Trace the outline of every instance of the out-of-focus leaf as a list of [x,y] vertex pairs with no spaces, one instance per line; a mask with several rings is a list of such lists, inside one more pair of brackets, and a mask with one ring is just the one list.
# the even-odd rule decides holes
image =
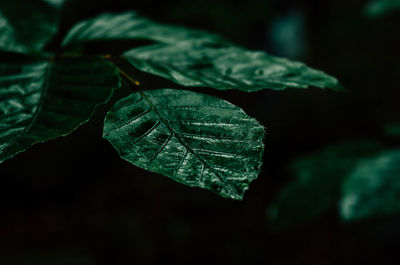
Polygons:
[[160,24],[142,16],[133,11],[116,14],[112,13],[104,14],[98,16],[78,23],[71,29],[63,41],[64,46],[85,42],[99,40],[134,39],[154,41],[164,43],[174,43],[190,39],[223,41],[219,36],[202,31],[185,28],[183,27]]
[[48,41],[53,37],[57,30],[58,15],[54,6],[39,0],[4,0],[0,2],[0,50],[23,53],[40,52]]
[[363,219],[386,216],[391,214],[400,213],[400,149],[383,152],[375,157],[362,160],[352,172],[343,184],[342,198],[340,204],[340,213],[343,220],[348,221],[353,221]]
[[377,17],[396,11],[400,11],[400,0],[371,0],[373,1],[369,2],[365,9],[365,12],[367,16],[372,17]]
[[43,1],[54,7],[58,9],[62,7],[64,3],[68,1],[69,0],[41,0]]
[[304,157],[294,161],[291,168],[297,178],[283,190],[276,201],[269,210],[269,216],[276,226],[285,228],[301,224],[324,213],[327,210],[337,206],[340,196],[342,182],[360,159],[376,154],[382,149],[379,143],[367,141],[356,141],[330,147],[323,151],[310,156]]
[[251,181],[257,178],[262,162],[264,128],[254,119],[247,116],[243,110],[219,98],[188,91],[169,89],[161,89],[135,93],[117,102],[107,115],[105,121],[104,136],[117,150],[122,158],[135,165],[144,169],[164,175],[189,186],[199,187],[211,190],[224,197],[241,200]]
[[300,62],[296,62],[273,56],[261,51],[251,51],[227,44],[192,40],[193,41],[184,41],[170,45],[166,44],[158,44],[137,48],[126,52],[123,56],[134,66],[140,70],[163,77],[183,86],[202,87],[210,87],[222,90],[234,89],[249,92],[265,89],[281,90],[288,87],[299,88],[306,88],[310,86],[322,88],[342,89],[338,80],[318,70],[311,68]]
[[53,63],[14,55],[0,54],[3,63],[0,66],[0,163],[25,150],[36,143],[45,141],[68,134],[90,118],[96,107],[108,100],[114,88],[118,87],[120,83],[119,75],[114,66],[104,59],[93,57],[69,59],[63,59]]
[[386,124],[383,129],[385,134],[388,136],[393,137],[400,137],[400,123],[388,123],[390,124]]

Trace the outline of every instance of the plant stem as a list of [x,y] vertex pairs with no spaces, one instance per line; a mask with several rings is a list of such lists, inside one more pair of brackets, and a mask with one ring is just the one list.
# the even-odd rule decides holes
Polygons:
[[[130,83],[138,87],[140,86],[140,82],[134,79],[127,73],[119,67],[118,66],[115,62],[115,60],[112,56],[111,54],[106,54],[102,56],[101,57],[110,61],[111,62],[116,66],[119,71],[120,75],[124,78]],[[119,57],[118,59],[120,59]]]
[[118,68],[119,72],[121,75],[123,77],[132,84],[138,87],[140,84],[140,82],[134,79],[125,72],[122,69]]

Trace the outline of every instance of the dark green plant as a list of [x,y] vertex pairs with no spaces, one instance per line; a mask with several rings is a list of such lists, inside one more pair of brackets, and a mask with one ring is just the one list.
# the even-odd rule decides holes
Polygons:
[[[250,182],[258,177],[262,162],[264,127],[238,107],[218,98],[185,90],[164,88],[149,91],[116,62],[123,59],[136,69],[166,78],[180,85],[188,87],[209,87],[221,90],[234,89],[249,92],[265,89],[306,88],[310,86],[340,90],[341,86],[335,78],[300,63],[272,56],[262,51],[250,51],[235,45],[214,34],[182,27],[159,24],[132,11],[118,14],[103,14],[76,24],[67,34],[58,49],[50,52],[42,50],[57,32],[59,1],[24,0],[17,2],[25,8],[16,10],[16,3],[2,0],[0,7],[0,163],[36,144],[69,134],[80,125],[88,121],[98,105],[106,103],[123,80],[132,86],[134,93],[116,103],[107,114],[104,124],[104,138],[110,142],[124,159],[139,167],[162,174],[187,185],[209,189],[227,198],[241,199]],[[99,40],[145,40],[151,43],[127,51],[120,55],[109,54],[87,55],[78,47]]]
[[329,147],[315,154],[296,159],[291,166],[291,170],[297,178],[283,189],[276,200],[270,207],[268,211],[269,219],[276,228],[282,229],[295,227],[306,223],[320,216],[329,210],[335,208],[340,219],[345,222],[353,222],[357,221],[382,218],[395,215],[400,213],[400,202],[399,198],[400,190],[399,174],[400,170],[400,148],[386,149],[379,143],[369,140],[352,141]]
[[400,0],[371,0],[367,5],[365,8],[365,14],[370,17],[379,17],[389,13],[393,13],[400,10]]

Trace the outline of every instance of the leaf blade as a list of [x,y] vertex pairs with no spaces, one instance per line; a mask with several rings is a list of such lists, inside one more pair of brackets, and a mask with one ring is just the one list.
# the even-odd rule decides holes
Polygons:
[[263,141],[264,129],[257,121],[249,117],[240,109],[225,101],[209,96],[188,91],[169,89],[161,89],[132,94],[116,103],[106,116],[103,137],[111,143],[123,159],[141,168],[164,175],[174,180],[193,187],[199,187],[211,190],[224,197],[240,200],[251,181],[257,177],[262,161]]
[[106,13],[77,23],[67,34],[63,41],[63,46],[99,40],[122,40],[131,39],[148,40],[163,43],[173,43],[189,39],[208,40],[221,40],[221,38],[213,34],[198,30],[188,29],[184,27],[160,24],[145,17],[141,16],[136,12],[132,11],[129,11],[124,13]]
[[289,87],[296,88],[307,88],[311,86],[322,88],[330,88],[334,90],[344,90],[337,79],[328,75],[321,71],[309,67],[302,63],[273,56],[261,51],[251,51],[230,45],[191,40],[173,44],[157,44],[133,49],[122,54],[136,69],[168,79],[180,85],[194,87],[210,87],[221,90],[235,89],[247,92],[252,92],[264,89],[282,90]]
[[109,62],[99,58],[83,58],[65,59],[54,63],[22,57],[17,58],[12,56],[13,60],[6,60],[10,63],[0,65],[0,163],[25,150],[36,143],[42,142],[66,135],[73,131],[80,125],[89,120],[97,106],[107,101],[115,88],[119,87],[120,83],[118,72]]
[[0,4],[0,50],[4,51],[22,53],[36,53],[41,52],[44,47],[56,33],[58,25],[58,14],[55,6],[45,2],[37,0],[16,0],[14,1],[2,1]]
[[385,151],[371,158],[361,160],[351,173],[343,184],[342,195],[339,205],[339,210],[342,220],[347,221],[358,221],[364,219],[368,219],[382,217],[386,217],[400,212],[400,201],[398,197],[400,190],[399,174],[400,172],[400,149]]
[[381,144],[373,141],[363,140],[344,142],[344,143],[329,147],[313,155],[298,158],[292,163],[291,168],[295,175],[295,179],[283,189],[269,210],[269,218],[277,228],[291,228],[305,223],[316,218],[324,213],[328,210],[336,207],[340,199],[343,182],[354,167],[362,158],[374,156],[382,150]]
[[373,18],[381,17],[388,14],[393,13],[400,11],[400,1],[398,0],[371,0],[366,6],[364,10],[364,12],[368,17]]

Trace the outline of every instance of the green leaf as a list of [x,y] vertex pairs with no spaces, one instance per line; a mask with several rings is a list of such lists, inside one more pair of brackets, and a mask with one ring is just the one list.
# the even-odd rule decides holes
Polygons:
[[140,16],[133,11],[120,14],[104,14],[79,23],[70,30],[63,42],[63,46],[97,40],[133,39],[152,40],[158,44],[131,50],[124,54],[125,58],[140,70],[169,79],[181,85],[188,86],[212,87],[223,90],[234,89],[250,92],[267,88],[281,90],[287,87],[304,88],[311,86],[341,90],[342,88],[337,79],[330,76],[321,71],[313,69],[299,62],[295,62],[272,56],[260,51],[256,52],[234,46],[219,36],[201,31],[174,26],[160,24]]
[[318,70],[313,69],[300,62],[296,62],[273,56],[261,51],[251,51],[230,45],[201,41],[183,41],[172,45],[158,44],[137,48],[126,52],[123,56],[137,69],[166,78],[180,85],[195,87],[210,87],[222,90],[235,89],[250,92],[265,89],[281,90],[288,87],[299,88],[306,88],[310,86],[338,90],[342,89],[338,80]]
[[378,17],[396,11],[400,11],[400,0],[371,0],[365,9],[365,14],[370,17]]
[[218,98],[189,91],[169,89],[162,89],[135,93],[117,102],[106,116],[103,137],[109,141],[116,149],[122,158],[141,168],[164,175],[189,186],[205,188],[213,191],[224,197],[238,200],[242,199],[245,191],[251,181],[257,178],[262,162],[264,128],[254,119],[246,115],[243,110],[223,100]]
[[64,59],[54,62],[50,62],[7,54],[0,54],[3,62],[0,66],[0,162],[10,158],[36,143],[45,141],[68,134],[91,117],[96,107],[109,99],[114,88],[119,87],[120,81],[118,72],[113,65],[104,59],[92,57]]
[[60,9],[67,0],[41,0],[47,3],[57,9]]
[[190,39],[205,40],[217,40],[222,41],[220,37],[203,31],[198,30],[188,29],[183,27],[160,24],[142,16],[133,11],[117,14],[111,13],[103,14],[98,16],[78,23],[69,31],[63,42],[64,46],[91,41],[100,40],[121,40],[132,39],[149,40],[164,43],[174,43]]
[[400,123],[398,122],[395,122],[386,124],[385,125],[383,128],[383,133],[387,136],[395,138],[399,138],[400,136]]
[[343,186],[342,197],[340,204],[340,213],[343,220],[348,221],[354,221],[362,219],[381,217],[387,216],[393,214],[400,213],[400,149],[383,152],[375,157],[363,160],[358,164],[346,180]]
[[58,15],[54,6],[39,0],[15,0],[11,1],[0,1],[0,50],[24,53],[33,53],[40,52],[48,41],[54,36],[57,30]]
[[366,140],[345,143],[327,148],[327,149],[312,155],[300,158],[293,162],[291,169],[295,174],[296,179],[285,188],[271,207],[269,211],[269,218],[275,223],[277,227],[284,228],[292,227],[303,223],[319,216],[331,208],[336,207],[340,198],[340,194],[343,181],[351,171],[360,159],[376,154],[382,149],[380,144]]

